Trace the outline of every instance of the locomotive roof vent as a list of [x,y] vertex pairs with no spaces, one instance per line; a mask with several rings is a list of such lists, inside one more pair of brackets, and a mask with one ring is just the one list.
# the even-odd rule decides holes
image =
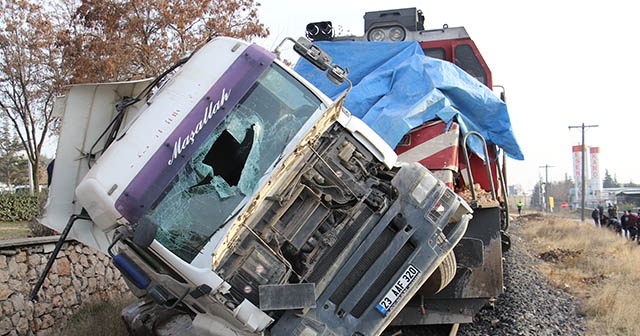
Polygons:
[[424,16],[421,10],[414,7],[408,8],[387,10],[366,12],[364,18],[365,24],[364,28],[365,34],[374,26],[384,26],[392,24],[398,24],[410,31],[415,31],[424,30]]
[[401,41],[405,40],[408,31],[413,31],[424,30],[424,17],[421,11],[414,8],[408,8],[370,12],[366,12],[364,17],[365,21],[365,33],[368,41]]

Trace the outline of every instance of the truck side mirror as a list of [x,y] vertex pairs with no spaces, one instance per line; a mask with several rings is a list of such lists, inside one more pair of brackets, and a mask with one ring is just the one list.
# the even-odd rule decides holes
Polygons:
[[300,37],[295,43],[293,48],[295,52],[321,70],[325,71],[331,67],[331,57],[319,48],[304,37]]
[[348,70],[349,69],[344,69],[339,66],[334,64],[332,68],[327,72],[327,76],[331,82],[335,84],[335,85],[339,85],[347,80]]
[[304,37],[301,37],[296,41],[289,37],[286,37],[273,52],[279,57],[280,53],[280,49],[286,40],[294,42],[294,51],[321,71],[327,71],[327,78],[333,83],[337,85],[344,83],[345,81],[349,83],[349,91],[352,85],[347,76],[349,73],[348,69],[343,68],[335,64],[332,64],[332,58],[324,51]]

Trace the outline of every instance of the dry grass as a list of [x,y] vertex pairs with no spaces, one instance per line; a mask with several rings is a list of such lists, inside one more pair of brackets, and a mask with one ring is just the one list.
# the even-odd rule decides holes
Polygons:
[[640,293],[637,288],[640,284],[640,246],[633,242],[627,240],[607,229],[595,227],[591,221],[586,222],[549,215],[523,222],[515,228],[525,240],[532,251],[546,261],[541,262],[539,269],[554,284],[580,298],[583,304],[582,310],[588,322],[589,335],[640,335],[640,325],[636,320],[637,303],[640,302]]
[[120,315],[121,310],[132,303],[134,299],[126,295],[121,298],[113,298],[108,301],[86,304],[78,312],[73,315],[61,334],[65,336],[83,336],[87,335],[96,336],[129,336],[129,333]]
[[12,239],[19,238],[25,238],[31,236],[31,231],[29,227],[29,222],[0,222],[0,240]]

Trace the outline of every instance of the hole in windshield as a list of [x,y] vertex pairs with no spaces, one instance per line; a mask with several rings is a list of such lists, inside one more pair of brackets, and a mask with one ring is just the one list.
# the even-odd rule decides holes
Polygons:
[[253,144],[254,135],[253,124],[252,127],[247,129],[243,141],[240,143],[225,129],[211,147],[209,151],[204,158],[203,163],[211,167],[215,175],[221,177],[231,186],[237,185]]

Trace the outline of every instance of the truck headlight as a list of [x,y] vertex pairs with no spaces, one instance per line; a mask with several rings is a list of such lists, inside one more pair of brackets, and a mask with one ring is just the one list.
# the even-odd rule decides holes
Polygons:
[[414,201],[421,207],[423,207],[428,196],[436,190],[437,182],[436,178],[430,174],[425,172],[420,181],[411,192],[411,196]]

